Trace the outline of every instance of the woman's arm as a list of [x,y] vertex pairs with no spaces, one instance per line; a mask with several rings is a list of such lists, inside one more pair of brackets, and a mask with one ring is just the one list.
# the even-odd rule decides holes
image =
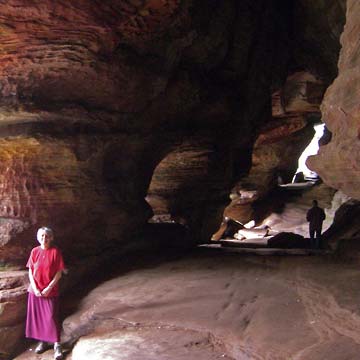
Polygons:
[[34,280],[31,268],[29,268],[29,278],[31,286],[33,291],[36,296],[40,296],[42,295],[40,291],[37,287]]
[[41,295],[46,297],[50,293],[52,289],[57,283],[60,279],[62,275],[62,270],[61,270],[57,272],[54,277],[48,285],[41,293]]

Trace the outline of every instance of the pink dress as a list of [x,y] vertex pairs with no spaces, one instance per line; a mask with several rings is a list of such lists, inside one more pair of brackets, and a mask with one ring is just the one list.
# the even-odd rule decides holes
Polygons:
[[[53,343],[60,341],[59,304],[59,293],[58,284],[56,284],[47,297],[39,297],[34,294],[30,284],[29,288],[26,327],[26,337]],[[37,287],[41,292],[51,281],[57,272],[64,270],[64,263],[62,255],[59,249],[55,247],[51,247],[48,249],[43,249],[39,246],[32,249],[29,259],[26,266],[31,269]]]

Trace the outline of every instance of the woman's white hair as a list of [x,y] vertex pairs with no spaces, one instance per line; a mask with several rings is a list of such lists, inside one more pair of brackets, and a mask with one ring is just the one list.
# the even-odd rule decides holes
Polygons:
[[53,231],[51,228],[46,227],[42,227],[38,229],[37,234],[37,239],[40,243],[42,233],[44,233],[44,232],[50,236],[53,241],[54,236]]

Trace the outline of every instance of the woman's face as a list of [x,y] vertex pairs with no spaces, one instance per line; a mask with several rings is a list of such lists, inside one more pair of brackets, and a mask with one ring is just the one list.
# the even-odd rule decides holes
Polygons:
[[48,249],[51,245],[51,241],[52,239],[50,235],[44,231],[40,233],[40,237],[39,241],[42,249]]

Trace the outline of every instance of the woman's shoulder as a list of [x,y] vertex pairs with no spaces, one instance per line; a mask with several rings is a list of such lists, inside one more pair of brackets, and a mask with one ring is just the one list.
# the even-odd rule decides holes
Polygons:
[[38,257],[40,253],[41,247],[39,246],[37,246],[33,248],[32,249],[29,256],[30,258],[34,258],[33,259]]
[[41,246],[39,246],[41,245],[37,246],[33,248],[32,248],[31,252],[34,253],[35,253],[41,250]]

